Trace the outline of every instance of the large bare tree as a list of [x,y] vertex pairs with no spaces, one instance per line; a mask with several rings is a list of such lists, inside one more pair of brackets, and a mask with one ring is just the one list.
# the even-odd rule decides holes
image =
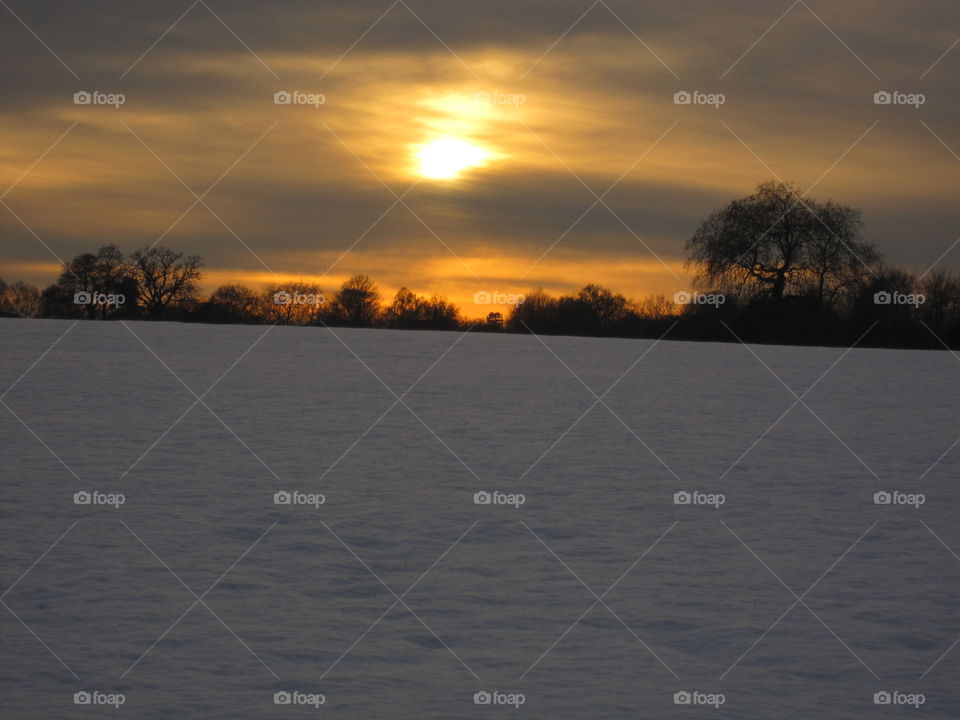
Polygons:
[[821,303],[832,301],[835,296],[856,283],[881,260],[873,247],[861,239],[862,222],[859,210],[832,202],[820,202],[803,196],[791,185],[779,182],[760,183],[752,195],[734,201],[714,212],[703,221],[687,244],[688,264],[695,268],[695,283],[702,288],[725,288],[751,297],[765,295],[778,301],[790,294],[814,295]]
[[197,292],[197,282],[201,277],[202,262],[200,256],[187,256],[166,247],[154,247],[134,252],[131,257],[130,270],[138,289],[138,302],[147,316],[154,318],[162,317],[169,307],[180,304],[186,304],[195,300]]

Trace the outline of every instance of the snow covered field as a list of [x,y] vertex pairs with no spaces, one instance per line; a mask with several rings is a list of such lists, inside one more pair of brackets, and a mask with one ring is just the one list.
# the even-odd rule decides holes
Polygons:
[[[894,704],[924,700],[917,717],[955,718],[960,707],[960,617],[960,468],[958,388],[960,359],[946,352],[788,347],[501,335],[132,323],[0,320],[0,374],[2,447],[0,693],[6,717],[263,718],[267,717],[428,718],[519,716],[538,718],[883,718],[916,711],[875,704],[875,693],[888,691]],[[875,505],[882,490],[913,504]],[[74,705],[75,692],[98,692],[90,706]],[[476,504],[475,493],[497,491],[494,503]],[[275,504],[277,492],[300,493],[291,504]],[[74,504],[80,491],[99,492],[90,504]],[[275,705],[276,692],[291,692],[291,705]],[[691,705],[675,704],[675,692],[690,692]]]

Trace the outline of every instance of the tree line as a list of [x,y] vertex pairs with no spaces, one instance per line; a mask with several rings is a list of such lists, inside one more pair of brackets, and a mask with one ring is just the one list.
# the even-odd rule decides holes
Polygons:
[[143,249],[126,256],[116,245],[105,245],[95,253],[83,253],[65,263],[56,282],[43,290],[19,281],[9,284],[0,279],[0,315],[12,317],[175,320],[192,322],[305,325],[439,329],[458,329],[468,325],[456,306],[441,296],[423,297],[403,287],[386,306],[372,278],[361,273],[348,278],[334,293],[326,294],[319,284],[300,281],[270,284],[258,291],[241,284],[224,284],[205,297],[199,291],[204,268],[201,256],[184,254],[162,246]]
[[960,276],[946,269],[932,269],[919,276],[886,263],[876,247],[864,239],[862,213],[847,205],[807,198],[792,185],[781,182],[760,183],[751,195],[733,201],[704,218],[686,244],[687,266],[693,273],[693,290],[679,290],[672,298],[660,294],[637,303],[598,285],[588,285],[576,294],[554,297],[540,290],[534,291],[507,317],[506,329],[521,332],[648,337],[659,337],[666,331],[672,339],[766,342],[794,344],[850,345],[855,342],[870,346],[924,348],[960,348]]
[[259,292],[241,284],[221,285],[208,296],[201,295],[202,259],[157,246],[125,255],[113,244],[66,261],[56,282],[42,291],[22,282],[0,283],[0,314],[8,316],[105,319],[158,319],[219,323],[256,323],[448,330],[472,328],[484,331],[626,337],[658,337],[667,332],[675,339],[848,345],[868,331],[861,344],[894,347],[960,347],[960,277],[947,270],[933,270],[919,276],[887,264],[874,246],[863,239],[862,214],[848,206],[806,198],[790,184],[771,182],[759,184],[752,194],[715,211],[702,221],[687,244],[687,264],[693,274],[693,288],[636,301],[601,285],[589,284],[574,294],[554,296],[539,288],[521,296],[506,314],[491,312],[481,321],[466,320],[458,307],[442,296],[423,297],[404,287],[386,302],[371,277],[357,273],[328,294],[316,283],[297,282],[269,284]]

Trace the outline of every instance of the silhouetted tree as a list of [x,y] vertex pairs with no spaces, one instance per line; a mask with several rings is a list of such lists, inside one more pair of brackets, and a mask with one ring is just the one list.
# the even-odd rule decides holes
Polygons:
[[362,274],[356,274],[344,282],[330,304],[328,312],[324,313],[324,321],[332,323],[360,327],[368,327],[373,325],[378,316],[380,303],[380,295],[373,281],[369,276]]
[[460,327],[461,321],[458,308],[444,297],[435,295],[423,303],[420,313],[423,328],[437,330],[451,330]]
[[853,286],[863,278],[865,266],[877,265],[880,257],[872,247],[860,240],[861,218],[858,210],[831,202],[823,203],[803,198],[793,186],[778,182],[760,183],[753,195],[732,202],[703,221],[687,244],[688,264],[696,269],[695,283],[702,288],[724,287],[745,293],[748,297],[767,296],[777,302],[789,294],[803,294],[812,290],[821,303],[843,289]]
[[[129,315],[135,310],[138,290],[129,265],[118,247],[112,244],[101,247],[97,253],[83,253],[66,262],[55,285],[44,292],[43,297],[44,313],[60,317],[73,317],[104,318]],[[93,301],[96,295],[123,296],[123,304],[98,302]]]
[[947,270],[936,270],[928,273],[919,283],[919,292],[923,294],[925,302],[920,306],[920,317],[938,334],[954,334],[960,331],[960,279],[953,273]]
[[514,306],[509,315],[507,322],[507,328],[515,332],[554,333],[558,331],[558,303],[541,288],[537,288],[524,296],[524,302]]
[[593,322],[599,330],[608,330],[613,328],[627,316],[629,306],[625,297],[599,285],[589,284],[579,291],[577,299],[589,309]]
[[918,306],[899,302],[884,302],[879,299],[885,294],[890,297],[910,295],[916,293],[917,281],[914,275],[904,270],[888,267],[881,267],[869,280],[863,284],[853,302],[852,315],[855,325],[865,328],[875,324],[871,337],[873,341],[883,344],[904,345],[913,344],[922,339],[926,345],[933,339],[916,320],[919,316]]
[[386,327],[395,328],[412,328],[418,326],[420,318],[420,298],[406,287],[402,287],[396,294],[392,302],[383,310],[383,322]]
[[[729,326],[747,342],[811,343],[848,345],[869,329],[861,344],[898,347],[960,347],[960,277],[946,270],[930,271],[919,279],[906,270],[882,265],[873,247],[859,239],[860,214],[846,206],[808,201],[819,216],[797,212],[800,197],[791,186],[767,182],[752,196],[732,203],[703,222],[690,242],[690,263],[698,266],[697,287],[725,295],[722,302],[708,299],[678,306],[661,293],[637,303],[603,286],[591,283],[575,293],[552,297],[541,288],[526,294],[505,318],[497,311],[472,326],[482,331],[633,337],[663,337],[668,330],[672,339],[730,340]],[[455,305],[439,295],[426,298],[403,286],[383,311],[374,281],[366,275],[351,276],[328,301],[317,284],[298,282],[269,286],[258,292],[238,284],[220,286],[202,304],[197,298],[201,259],[161,248],[138,251],[126,261],[117,246],[108,245],[65,263],[57,283],[41,292],[26,283],[0,284],[0,316],[113,318],[141,309],[147,317],[169,316],[174,309],[183,320],[234,323],[270,322],[297,325],[328,323],[352,326],[450,330],[467,326]],[[78,293],[126,295],[127,304],[120,307],[74,300]],[[732,255],[740,249],[748,261]],[[730,227],[743,229],[744,234],[730,232]]]
[[639,314],[643,319],[658,321],[677,316],[677,306],[663,294],[649,297],[640,303]]
[[390,328],[447,330],[459,327],[461,323],[458,308],[443,297],[434,296],[429,299],[417,295],[404,286],[398,291],[390,305],[382,311],[382,325]]
[[308,325],[316,322],[323,316],[326,299],[319,285],[300,281],[267,286],[261,301],[261,313],[267,321],[287,325]]
[[36,287],[21,281],[16,281],[8,285],[0,279],[0,315],[4,315],[25,318],[31,318],[39,315],[41,308],[41,293]]
[[811,233],[806,245],[804,260],[810,269],[810,294],[821,305],[835,305],[842,300],[849,299],[849,294],[855,291],[881,263],[881,255],[869,244],[858,240],[862,223],[860,211],[828,201],[815,206],[807,202],[818,216],[814,218],[822,227],[817,232]]
[[201,277],[202,260],[199,256],[187,256],[164,247],[154,247],[136,251],[131,257],[130,271],[136,283],[138,292],[138,303],[149,318],[160,318],[173,306],[184,306],[193,304],[197,297],[197,282]]
[[505,324],[509,330],[519,332],[533,332],[539,334],[606,335],[624,333],[637,319],[637,315],[631,308],[631,304],[624,296],[596,284],[586,286],[575,295],[565,295],[555,299],[539,288],[525,295],[524,301],[513,308]]
[[239,284],[229,284],[218,287],[198,310],[199,319],[209,322],[228,323],[252,323],[264,321],[264,314],[262,310],[262,298],[249,288]]

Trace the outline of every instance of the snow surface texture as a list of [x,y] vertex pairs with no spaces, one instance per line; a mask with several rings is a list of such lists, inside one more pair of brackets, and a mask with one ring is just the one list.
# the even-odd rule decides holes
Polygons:
[[[2,452],[0,692],[5,717],[278,718],[311,715],[344,718],[452,718],[514,715],[538,718],[856,718],[901,716],[914,708],[875,705],[875,692],[923,693],[917,717],[955,718],[960,707],[960,557],[958,462],[960,359],[950,353],[503,335],[127,323],[1,320],[0,369]],[[79,691],[124,694],[121,709],[73,705]],[[724,694],[720,709],[674,704],[678,691]],[[273,704],[278,691],[324,694],[321,708]],[[924,494],[923,506],[874,505],[878,490]],[[74,504],[75,491],[124,494],[121,507]],[[722,507],[674,504],[679,491],[724,494]],[[525,495],[523,506],[474,504],[478,490]],[[274,504],[276,491],[324,494],[322,506]],[[523,707],[474,704],[480,691],[523,695]]]

